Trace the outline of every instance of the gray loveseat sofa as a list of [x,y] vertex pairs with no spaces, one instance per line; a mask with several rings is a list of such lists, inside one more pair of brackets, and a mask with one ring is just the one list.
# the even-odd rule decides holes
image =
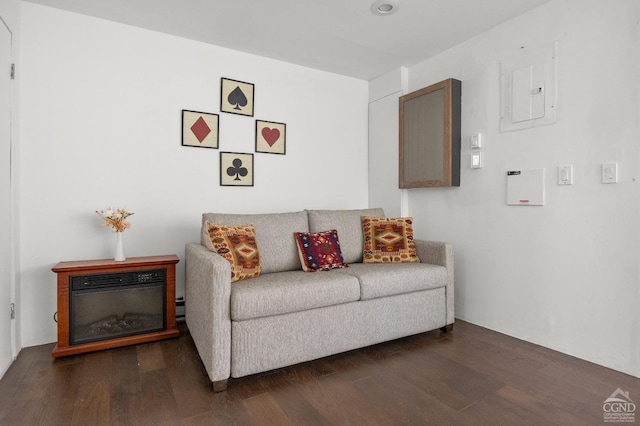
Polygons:
[[[254,226],[262,265],[262,274],[258,277],[230,283],[230,262],[203,246],[203,242],[186,244],[186,322],[215,392],[226,389],[230,377],[236,378],[283,367],[378,343],[440,328],[449,331],[454,322],[454,286],[453,247],[447,243],[415,240],[419,263],[363,264],[363,245],[362,216],[385,217],[382,209],[358,210],[309,210],[287,213],[249,215],[205,213],[203,219],[217,224]],[[302,269],[293,232],[320,232],[337,228],[344,261],[351,267],[326,271],[306,272]]]

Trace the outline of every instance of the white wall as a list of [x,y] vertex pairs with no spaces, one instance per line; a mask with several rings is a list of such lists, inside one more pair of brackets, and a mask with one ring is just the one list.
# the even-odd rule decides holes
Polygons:
[[[306,208],[362,208],[367,206],[367,82],[280,62],[24,2],[22,14],[22,149],[20,178],[21,192],[21,257],[20,270],[23,301],[21,305],[24,347],[57,339],[52,317],[56,309],[55,275],[50,270],[58,261],[113,257],[116,237],[103,227],[94,210],[112,206],[132,209],[132,227],[124,234],[127,257],[174,253],[183,260],[178,264],[178,296],[184,292],[184,243],[199,240],[200,215],[206,211],[235,212],[267,212],[300,210]],[[220,113],[220,150],[181,147],[181,109],[219,113],[219,89],[221,76],[255,83],[255,114],[254,118]],[[254,119],[287,123],[287,155],[255,154],[255,187],[219,187],[219,151],[254,152]]]
[[374,80],[369,83],[369,164],[369,204],[373,207],[381,207],[387,216],[392,217],[402,216],[405,210],[406,191],[398,188],[399,167],[398,156],[399,145],[398,141],[399,129],[399,98],[406,91],[407,75],[407,69],[403,67],[386,74]]
[[[452,76],[463,82],[461,188],[408,190],[409,213],[415,217],[417,237],[452,241],[456,255],[456,317],[640,377],[639,322],[640,199],[639,184],[640,97],[639,2],[635,0],[555,0],[409,69],[410,92]],[[521,47],[551,46],[556,39],[559,44],[558,67],[558,119],[556,124],[508,133],[499,132],[499,62],[514,59]],[[545,207],[508,207],[505,202],[507,169],[545,168],[547,201]],[[468,136],[479,131],[485,136],[482,170],[470,170]],[[609,161],[619,162],[620,178],[618,185],[600,184],[600,165]],[[573,164],[575,177],[573,186],[557,186],[557,166],[562,164]]]

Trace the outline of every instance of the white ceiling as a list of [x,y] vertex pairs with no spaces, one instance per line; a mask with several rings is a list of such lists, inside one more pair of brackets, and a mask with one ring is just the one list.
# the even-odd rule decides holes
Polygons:
[[400,9],[395,13],[384,16],[374,15],[370,9],[374,0],[27,0],[40,4],[161,32],[322,70],[366,80],[370,80],[401,66],[411,66],[550,0],[400,0]]

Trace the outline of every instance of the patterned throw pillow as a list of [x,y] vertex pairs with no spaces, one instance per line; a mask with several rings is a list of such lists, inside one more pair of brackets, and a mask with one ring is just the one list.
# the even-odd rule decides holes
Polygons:
[[308,272],[312,272],[320,270],[327,270],[348,267],[348,264],[344,263],[339,241],[337,230],[333,230],[315,233],[298,232],[294,233],[303,270]]
[[413,237],[413,229],[412,225],[413,221],[412,217],[402,218],[392,218],[362,217],[363,226],[364,242],[363,263],[388,263],[392,262],[403,263],[412,263],[420,261],[416,253],[415,245]]
[[215,224],[205,220],[203,231],[206,235],[203,239],[208,249],[217,253],[229,261],[231,265],[231,282],[259,276],[261,272],[261,268],[260,257],[257,244],[255,230],[253,225],[236,225],[232,226]]

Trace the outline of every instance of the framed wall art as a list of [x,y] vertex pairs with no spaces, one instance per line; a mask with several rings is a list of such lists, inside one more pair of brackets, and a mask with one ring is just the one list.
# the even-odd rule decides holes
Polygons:
[[220,186],[253,186],[254,182],[254,173],[253,154],[247,153],[221,152],[220,155]]
[[249,116],[254,116],[254,84],[225,78],[221,78],[221,95],[220,110],[224,112]]
[[219,140],[219,116],[216,114],[201,112],[186,110],[182,110],[182,145],[217,149]]
[[284,154],[286,153],[286,124],[284,123],[256,120],[256,132],[255,151],[263,153]]

